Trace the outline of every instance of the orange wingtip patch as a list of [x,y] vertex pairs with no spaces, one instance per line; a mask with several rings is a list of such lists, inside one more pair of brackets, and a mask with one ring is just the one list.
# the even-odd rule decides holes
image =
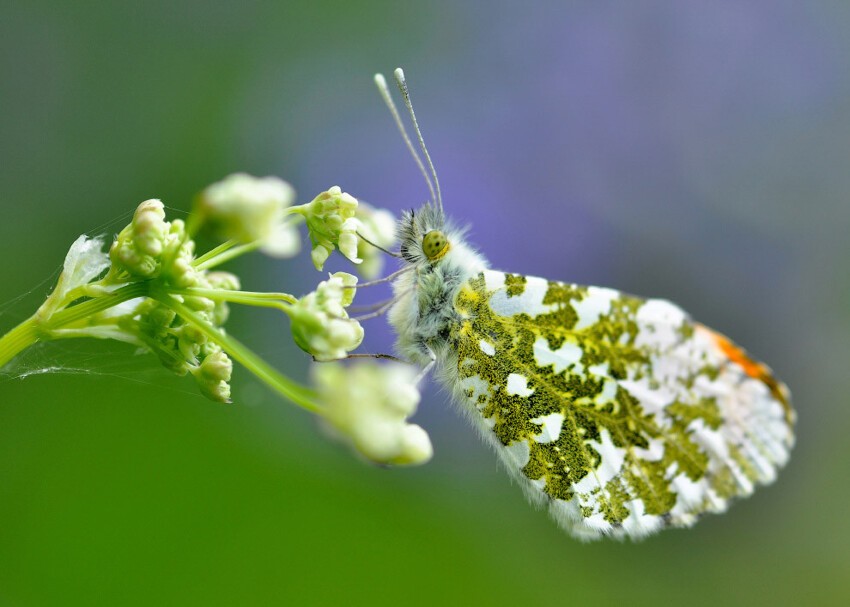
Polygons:
[[740,366],[746,375],[761,381],[767,386],[771,393],[783,407],[788,424],[793,424],[795,415],[790,405],[790,393],[787,387],[774,376],[770,368],[764,364],[752,358],[741,348],[724,335],[702,325],[697,325],[698,329],[706,333],[729,360]]

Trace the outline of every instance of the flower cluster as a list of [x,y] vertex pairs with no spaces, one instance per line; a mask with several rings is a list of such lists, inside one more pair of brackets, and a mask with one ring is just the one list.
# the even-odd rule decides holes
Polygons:
[[359,202],[352,196],[344,192],[336,185],[328,190],[319,194],[310,203],[290,208],[291,212],[300,214],[305,219],[312,244],[311,258],[317,270],[321,270],[331,253],[338,248],[343,255],[354,263],[361,263],[362,259],[358,257],[358,240],[357,231],[360,224],[355,216]]
[[411,366],[398,363],[383,365],[372,363],[362,363],[346,367],[333,364],[317,365],[314,371],[314,379],[325,406],[323,417],[334,434],[348,443],[369,460],[380,464],[403,465],[423,464],[431,459],[433,450],[428,434],[420,426],[408,423],[406,419],[414,414],[421,397],[415,383],[415,371]]
[[[222,326],[229,314],[227,302],[197,295],[174,294],[173,299],[193,312],[191,321],[184,316],[177,314],[173,307],[156,299],[145,299],[129,314],[119,320],[119,325],[127,332],[138,337],[148,349],[155,353],[166,368],[179,375],[191,374],[197,382],[203,394],[217,402],[230,402],[230,384],[232,363],[220,345],[211,339],[208,333],[198,326],[199,322],[214,331],[223,332]],[[196,285],[207,292],[239,290],[239,279],[234,275],[222,272],[200,273]]]
[[184,222],[178,219],[170,222],[165,221],[164,205],[160,200],[153,199],[142,202],[137,208],[132,220],[118,235],[111,247],[109,253],[112,263],[110,278],[150,279],[162,276],[171,284],[178,287],[192,287],[198,280],[198,275],[191,263],[194,257],[194,242],[187,236]]
[[298,300],[288,312],[292,322],[291,328],[294,341],[301,349],[310,354],[318,361],[328,361],[345,358],[349,352],[357,348],[363,340],[364,330],[358,321],[349,318],[345,308],[353,302],[357,277],[344,272],[337,272],[319,284],[316,290]]
[[[0,339],[0,367],[35,340],[83,337],[120,340],[151,352],[173,373],[192,376],[205,396],[217,402],[230,402],[234,359],[283,396],[320,416],[328,427],[369,460],[383,464],[406,465],[425,463],[433,454],[429,437],[421,427],[407,422],[420,401],[413,368],[402,364],[359,363],[349,367],[325,361],[315,368],[315,389],[299,385],[265,362],[224,331],[231,304],[277,308],[290,317],[292,340],[318,362],[345,358],[363,342],[364,328],[347,314],[357,289],[358,277],[341,271],[333,274],[300,299],[287,294],[243,291],[238,276],[215,268],[254,249],[279,257],[293,256],[300,248],[297,225],[304,220],[312,243],[311,260],[320,270],[335,249],[360,266],[360,274],[372,278],[382,270],[381,250],[395,242],[395,222],[390,214],[362,203],[334,186],[304,205],[293,206],[294,192],[289,184],[275,177],[259,178],[237,172],[201,191],[187,220],[167,220],[163,202],[150,198],[137,207],[131,220],[104,253],[104,239],[81,236],[71,246],[55,289],[34,315]],[[194,235],[203,229],[222,238],[222,243],[197,256]]]

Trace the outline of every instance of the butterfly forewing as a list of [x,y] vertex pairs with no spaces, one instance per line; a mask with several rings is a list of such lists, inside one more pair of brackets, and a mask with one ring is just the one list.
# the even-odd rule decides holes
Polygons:
[[692,321],[681,309],[668,301],[632,297],[610,289],[574,285],[486,270],[463,284],[454,303],[462,321],[453,327],[450,341],[457,356],[455,392],[475,412],[479,425],[533,502],[545,503],[561,525],[578,537],[593,538],[605,535],[640,537],[665,526],[688,526],[704,513],[724,511],[732,498],[749,495],[757,484],[769,483],[787,459],[793,440],[793,414],[786,389],[765,366],[754,361],[724,337]]

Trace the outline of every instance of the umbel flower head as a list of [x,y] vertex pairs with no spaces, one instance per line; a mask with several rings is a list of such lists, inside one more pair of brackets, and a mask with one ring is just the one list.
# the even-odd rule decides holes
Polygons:
[[424,429],[406,420],[415,413],[421,396],[415,384],[416,372],[413,367],[401,363],[379,364],[372,362],[361,362],[347,367],[340,364],[321,364],[314,367],[314,380],[324,407],[322,414],[332,433],[349,444],[366,458],[376,463],[395,465],[417,465],[429,461],[433,453],[430,438]]
[[[297,224],[306,221],[313,246],[311,261],[320,268],[335,248],[355,263],[364,262],[363,270],[368,276],[380,271],[379,250],[359,238],[360,231],[380,248],[392,245],[396,223],[389,214],[363,204],[334,186],[304,206],[290,207],[295,194],[287,183],[277,178],[258,178],[238,172],[208,187],[198,196],[187,220],[167,220],[165,205],[155,198],[141,203],[104,253],[105,238],[81,236],[70,248],[55,289],[34,315],[0,338],[0,367],[34,342],[82,337],[119,340],[156,355],[164,367],[178,375],[192,375],[204,395],[215,401],[230,402],[233,361],[237,361],[282,396],[325,419],[327,423],[372,461],[395,464],[424,463],[431,455],[431,444],[422,428],[405,422],[420,401],[411,368],[400,365],[355,364],[350,375],[345,367],[332,365],[317,372],[318,392],[289,379],[224,330],[232,304],[277,308],[289,315],[294,342],[320,362],[344,358],[361,344],[365,332],[357,320],[348,317],[347,308],[354,299],[358,277],[341,271],[331,275],[301,300],[287,293],[242,291],[239,277],[219,269],[220,265],[258,248],[280,255],[294,254],[298,247]],[[227,240],[196,256],[195,232],[209,226]]]
[[291,328],[294,341],[301,349],[310,354],[318,361],[329,361],[345,358],[350,351],[356,349],[363,340],[364,332],[358,321],[349,318],[345,308],[353,301],[357,277],[344,272],[337,272],[319,284],[316,290],[298,300],[288,311],[291,321]]
[[261,243],[260,249],[267,254],[276,257],[289,257],[299,252],[300,244],[295,222],[287,220],[287,209],[295,200],[295,191],[289,183],[272,176],[260,178],[243,173],[235,173],[207,187],[196,200],[196,209],[202,219],[210,224],[222,237],[246,244]]
[[[158,356],[163,366],[178,375],[192,374],[204,396],[219,402],[230,402],[230,381],[232,370],[232,361],[220,345],[211,340],[208,334],[176,313],[173,308],[154,299],[145,299],[123,317],[117,319],[118,325],[146,348]],[[174,299],[191,312],[196,322],[201,322],[214,331],[223,332],[222,325],[228,314],[226,303],[199,296],[177,295]],[[238,280],[235,276],[222,272],[210,273],[214,280],[209,280],[204,272],[199,276],[198,287],[211,291],[225,291],[238,289]]]
[[334,249],[338,248],[343,255],[354,263],[361,263],[362,259],[358,257],[358,240],[357,231],[361,222],[355,217],[358,204],[357,199],[341,190],[337,185],[319,194],[309,203],[292,208],[291,212],[300,214],[305,219],[312,244],[311,256],[316,269],[322,270],[324,264]]
[[[130,223],[120,232],[110,247],[109,255],[112,263],[111,271],[114,275],[123,273],[133,278],[149,279],[159,277],[163,271],[163,262],[167,260],[178,265],[185,273],[189,270],[182,261],[193,256],[193,242],[185,238],[185,227],[182,220],[166,221],[163,203],[157,199],[150,199],[139,204]],[[178,271],[175,275],[178,283],[192,283],[192,276],[182,276]]]

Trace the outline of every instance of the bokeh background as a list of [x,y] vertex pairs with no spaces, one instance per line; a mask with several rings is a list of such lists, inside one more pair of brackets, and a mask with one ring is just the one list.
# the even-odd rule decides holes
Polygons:
[[[792,388],[799,413],[798,446],[779,482],[690,530],[666,532],[641,543],[577,544],[531,507],[439,391],[429,389],[417,418],[435,441],[435,460],[418,470],[370,468],[324,437],[312,419],[237,371],[234,406],[218,406],[197,395],[190,379],[176,378],[121,345],[69,342],[28,352],[0,376],[0,605],[547,604],[850,605],[850,482],[850,274],[850,8],[845,2],[707,1],[688,2],[256,2],[28,2],[3,3],[0,20],[0,331],[29,315],[47,293],[69,244],[81,233],[117,232],[140,200],[160,196],[179,217],[197,190],[233,171],[280,175],[295,185],[304,201],[332,184],[396,212],[425,201],[424,187],[371,83],[372,73],[405,66],[426,138],[440,174],[446,205],[497,268],[670,298],[770,363]],[[308,363],[290,345],[285,319],[273,314],[239,311],[230,329],[279,366],[304,379]],[[236,264],[246,286],[307,292],[318,280],[307,259],[277,264],[255,257]],[[388,348],[381,321],[368,326],[372,349]]]

